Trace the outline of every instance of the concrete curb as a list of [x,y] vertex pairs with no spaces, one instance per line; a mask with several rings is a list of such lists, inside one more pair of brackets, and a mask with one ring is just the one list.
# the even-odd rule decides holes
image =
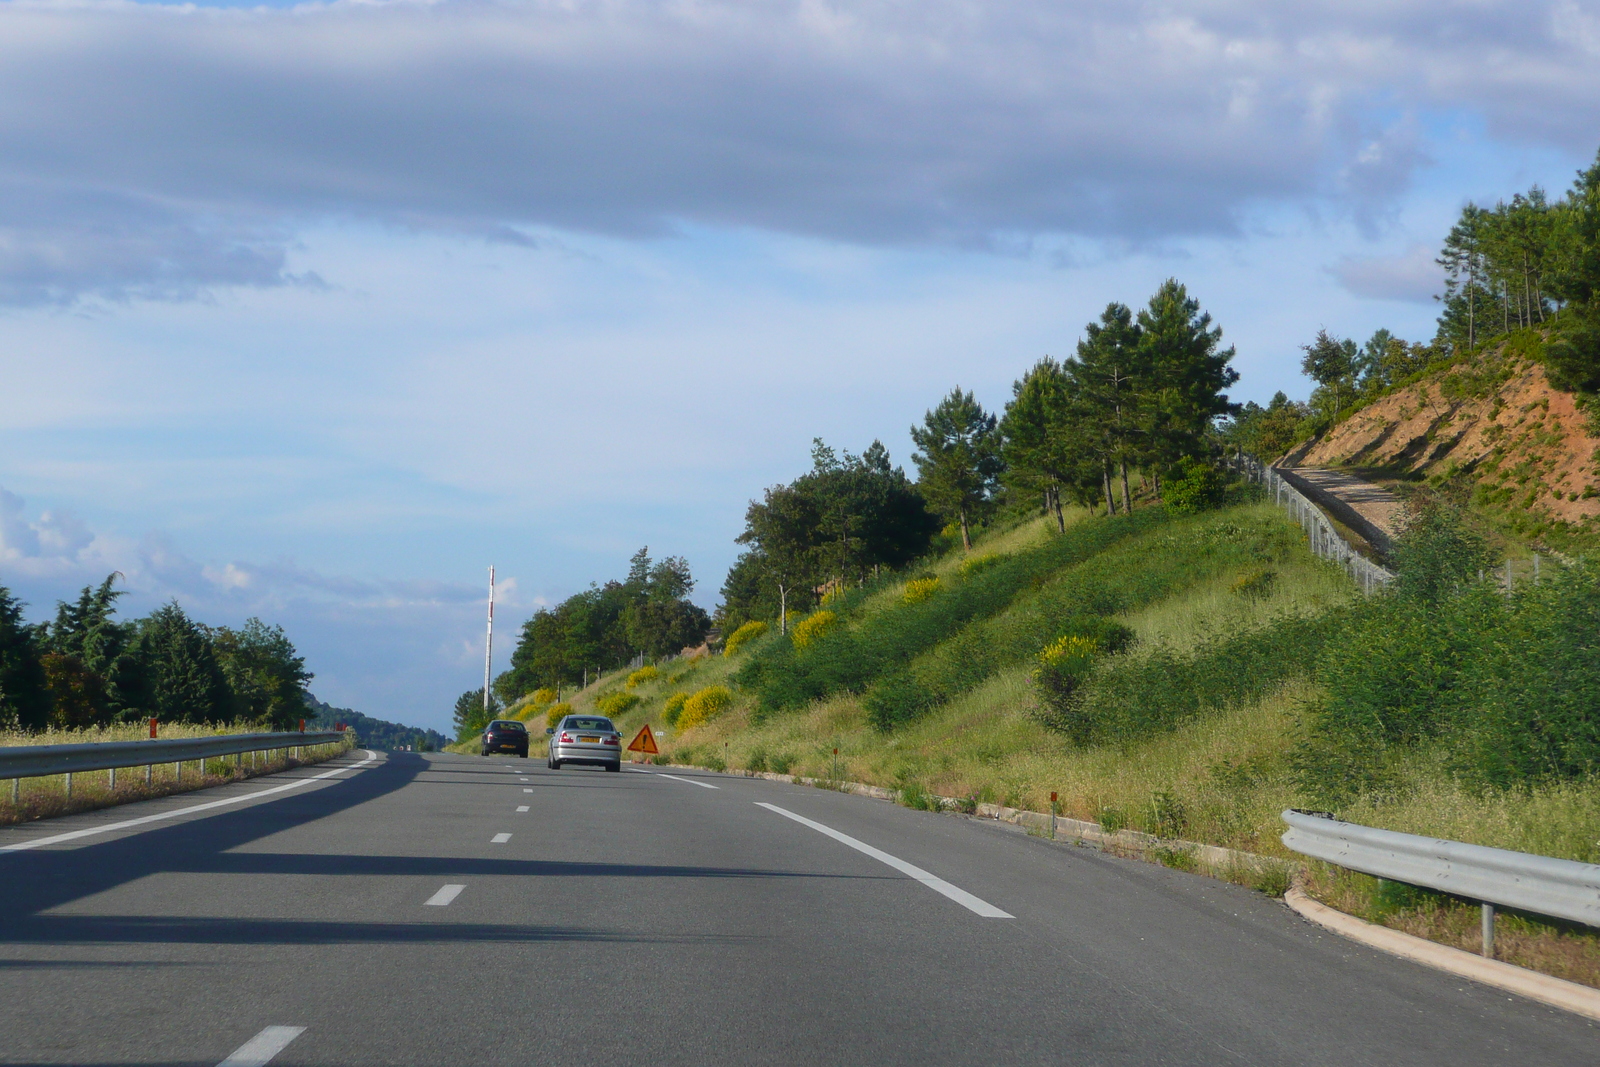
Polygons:
[[1285,893],[1285,902],[1291,909],[1310,921],[1352,940],[1417,963],[1596,1020],[1600,1020],[1600,990],[1436,943],[1364,921],[1317,902],[1297,886]]

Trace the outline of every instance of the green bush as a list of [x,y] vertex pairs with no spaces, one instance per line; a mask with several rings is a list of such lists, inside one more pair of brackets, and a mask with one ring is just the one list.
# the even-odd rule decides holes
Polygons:
[[626,687],[632,689],[647,682],[655,680],[659,675],[659,669],[653,665],[646,665],[630,673],[626,680]]
[[935,595],[941,587],[941,580],[937,577],[912,579],[905,585],[901,598],[903,604],[916,604],[927,600]]
[[1184,461],[1177,477],[1169,479],[1162,487],[1162,498],[1167,510],[1175,514],[1193,514],[1220,505],[1225,498],[1227,482],[1222,472],[1213,465],[1200,460],[1192,459]]
[[561,719],[572,712],[571,703],[562,702],[551,705],[545,712],[547,727],[555,727]]
[[670,695],[666,698],[663,711],[663,720],[667,726],[672,727],[677,725],[684,705],[690,695],[686,692],[679,691]]
[[1287,616],[1257,631],[1214,638],[1183,654],[1161,645],[1141,654],[1106,657],[1057,702],[1041,687],[1042,703],[1038,715],[1045,726],[1066,734],[1079,744],[1127,743],[1173,728],[1209,712],[1259,700],[1291,678],[1310,676],[1316,665],[1318,654],[1337,624],[1331,625],[1327,616],[1308,618]]

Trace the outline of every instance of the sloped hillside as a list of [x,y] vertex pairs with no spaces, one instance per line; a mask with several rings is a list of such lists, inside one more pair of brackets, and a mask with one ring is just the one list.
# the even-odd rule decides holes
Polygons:
[[1553,389],[1537,356],[1538,338],[1523,337],[1511,340],[1467,362],[1432,374],[1381,397],[1281,459],[1283,466],[1365,468],[1440,483],[1464,479],[1472,488],[1475,503],[1515,531],[1531,535],[1591,528],[1600,514],[1600,438],[1592,435],[1589,413],[1578,407],[1573,394]]

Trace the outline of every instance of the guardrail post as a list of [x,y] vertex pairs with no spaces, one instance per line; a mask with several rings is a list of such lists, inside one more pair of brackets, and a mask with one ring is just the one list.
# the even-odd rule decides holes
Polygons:
[[114,767],[108,769],[108,787],[109,791],[114,792],[116,787],[116,768]]
[[146,763],[146,782],[147,786],[152,785],[153,779],[153,764]]
[[65,791],[66,799],[70,801],[72,794],[72,772],[67,772],[65,775]]
[[1482,955],[1490,959],[1494,958],[1494,935],[1495,913],[1494,905],[1484,901],[1481,906]]

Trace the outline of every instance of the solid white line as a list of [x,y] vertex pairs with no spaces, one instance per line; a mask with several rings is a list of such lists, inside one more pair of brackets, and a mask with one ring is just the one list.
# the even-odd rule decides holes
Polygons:
[[447,906],[464,890],[465,886],[461,884],[446,884],[424,903],[425,905],[436,906]]
[[510,833],[498,833],[493,836],[491,843],[496,843],[496,844],[508,842],[513,835]]
[[644,772],[654,774],[657,776],[671,779],[708,789],[719,789],[720,787],[712,784],[701,782],[696,780],[659,772]]
[[517,813],[524,813],[529,811],[530,807],[526,805],[521,805],[516,808]]
[[368,757],[354,764],[336,768],[311,777],[299,779],[267,789],[142,817],[8,845],[0,846],[0,853],[18,852],[148,824],[202,811],[214,809],[278,794],[326,779],[347,770],[357,770],[379,759],[378,755],[370,750],[364,750]]
[[264,1067],[280,1052],[305,1031],[305,1027],[283,1026],[268,1026],[222,1061],[217,1067]]
[[769,803],[756,802],[760,806],[811,828],[875,859],[907,875],[983,917],[996,918],[1015,918],[1008,913],[918,867],[825,825]]

